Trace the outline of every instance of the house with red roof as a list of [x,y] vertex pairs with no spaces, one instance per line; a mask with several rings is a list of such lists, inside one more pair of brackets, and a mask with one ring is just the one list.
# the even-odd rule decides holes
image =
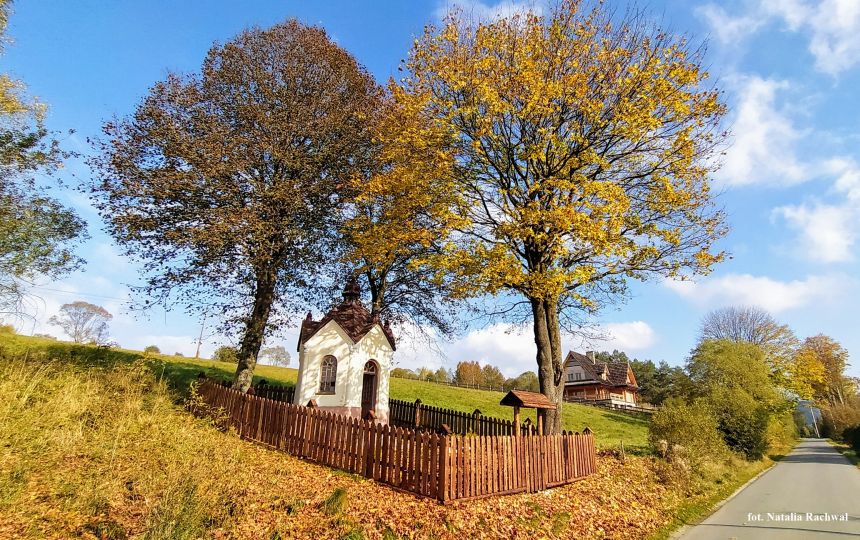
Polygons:
[[309,313],[302,323],[297,350],[299,354],[299,369],[294,401],[298,405],[306,405],[312,401],[317,407],[337,413],[388,422],[389,374],[395,349],[395,339],[389,325],[380,321],[360,302],[360,289],[356,280],[350,280],[344,288],[342,301],[316,322]]
[[607,401],[616,406],[638,406],[638,387],[635,376],[628,362],[607,362],[597,361],[593,352],[589,352],[585,355],[570,351],[565,360],[564,398],[571,400]]

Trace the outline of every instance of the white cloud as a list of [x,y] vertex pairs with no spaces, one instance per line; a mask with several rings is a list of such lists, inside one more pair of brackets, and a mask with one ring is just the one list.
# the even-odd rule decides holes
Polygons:
[[476,360],[483,365],[488,363],[499,367],[506,376],[511,377],[528,370],[536,371],[536,348],[530,327],[522,328],[504,323],[473,331],[446,349],[446,354],[454,365],[461,360]]
[[794,184],[806,180],[809,174],[807,167],[797,157],[797,145],[805,135],[777,105],[777,93],[790,87],[787,82],[761,78],[756,76],[744,76],[737,80],[737,102],[734,108],[731,129],[733,136],[730,147],[723,158],[722,168],[717,172],[717,178],[729,185],[747,185],[757,183]]
[[730,274],[725,276],[705,279],[698,282],[665,280],[664,285],[698,307],[709,309],[731,305],[757,305],[775,314],[791,310],[829,302],[846,293],[851,284],[850,280],[841,275],[831,275],[809,276],[803,280],[781,281],[764,276],[754,276],[750,274]]
[[737,45],[761,27],[765,23],[764,18],[750,14],[734,17],[728,14],[722,6],[710,4],[696,8],[696,13],[705,19],[716,37],[722,43],[730,45]]
[[615,349],[627,352],[635,352],[645,350],[653,346],[657,341],[657,337],[656,333],[650,325],[643,321],[631,321],[633,322],[610,323],[606,323],[600,326],[600,330],[605,334],[606,340],[592,341],[592,346],[601,350],[611,350]]
[[804,260],[831,263],[850,261],[854,259],[853,248],[857,240],[857,231],[860,226],[860,166],[851,160],[837,157],[826,162],[823,167],[823,171],[836,177],[831,191],[842,198],[839,202],[831,204],[814,199],[795,205],[788,205],[775,208],[772,214],[774,218],[783,220],[797,233],[795,254]]
[[479,21],[486,21],[510,17],[513,15],[529,12],[542,13],[542,6],[536,2],[532,1],[516,1],[506,0],[495,3],[487,3],[480,0],[448,0],[440,3],[439,7],[435,10],[435,14],[438,19],[443,19],[448,12],[455,8],[460,8],[466,17],[471,17]]
[[860,60],[860,3],[856,0],[825,0],[814,2],[806,0],[760,0],[749,3],[746,10],[734,17],[730,15],[721,7],[715,4],[708,4],[699,9],[698,13],[708,22],[715,36],[725,44],[736,44],[757,31],[770,20],[781,20],[790,31],[804,33],[808,38],[808,49],[815,59],[815,65],[818,70],[834,76],[855,66]]
[[783,19],[790,30],[803,32],[809,35],[809,50],[815,59],[817,69],[834,76],[855,66],[860,60],[860,3],[856,0],[825,0],[813,3],[805,1],[767,0],[762,3],[765,11]]

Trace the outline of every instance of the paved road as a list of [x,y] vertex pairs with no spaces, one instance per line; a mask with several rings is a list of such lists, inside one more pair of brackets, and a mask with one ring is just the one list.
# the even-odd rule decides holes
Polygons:
[[[860,471],[825,441],[816,439],[804,439],[790,454],[739,493],[706,520],[683,531],[681,540],[760,540],[777,539],[800,540],[860,538]],[[823,513],[838,520],[826,521]]]

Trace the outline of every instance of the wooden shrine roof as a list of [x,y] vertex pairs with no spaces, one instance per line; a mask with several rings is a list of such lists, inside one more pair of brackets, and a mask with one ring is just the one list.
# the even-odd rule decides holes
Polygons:
[[512,390],[499,402],[502,405],[517,407],[555,410],[557,408],[555,404],[550,401],[546,396],[540,393],[518,390]]

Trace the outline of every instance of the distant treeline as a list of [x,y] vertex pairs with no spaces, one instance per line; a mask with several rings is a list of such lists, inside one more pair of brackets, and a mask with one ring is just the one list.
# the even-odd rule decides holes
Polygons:
[[476,387],[506,391],[513,389],[525,390],[539,392],[539,385],[537,375],[531,371],[526,371],[513,378],[506,378],[498,368],[490,364],[481,365],[476,361],[464,361],[458,363],[454,371],[441,367],[435,370],[425,367],[414,370],[403,368],[394,368],[391,373],[392,377],[426,381],[470,387]]

